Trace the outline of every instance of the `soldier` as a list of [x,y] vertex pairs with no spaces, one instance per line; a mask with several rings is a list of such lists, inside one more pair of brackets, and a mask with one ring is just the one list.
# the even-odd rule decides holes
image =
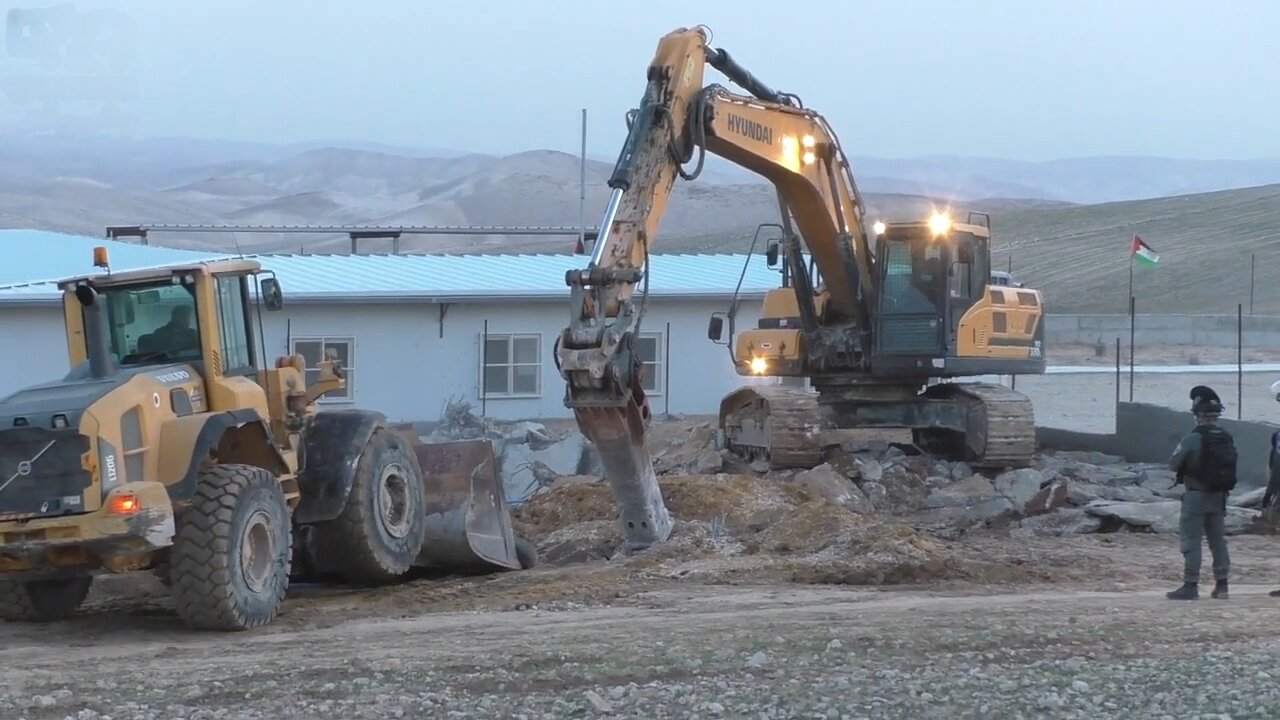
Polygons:
[[[1280,513],[1280,430],[1272,434],[1271,439],[1268,464],[1269,472],[1269,481],[1264,494],[1262,505],[1264,517],[1273,518]],[[1271,385],[1271,391],[1276,401],[1280,403],[1280,380]],[[1274,590],[1268,594],[1272,597],[1280,597],[1280,590]]]
[[1210,597],[1224,600],[1228,595],[1229,554],[1225,534],[1226,497],[1235,484],[1236,452],[1232,436],[1216,423],[1224,407],[1216,393],[1206,386],[1196,386],[1191,390],[1192,412],[1196,418],[1196,427],[1182,439],[1170,458],[1170,468],[1175,471],[1185,487],[1181,502],[1180,529],[1180,545],[1184,560],[1184,585],[1166,594],[1169,599],[1188,600],[1198,599],[1198,583],[1200,574],[1202,536],[1207,535],[1212,558],[1212,569],[1216,583]]

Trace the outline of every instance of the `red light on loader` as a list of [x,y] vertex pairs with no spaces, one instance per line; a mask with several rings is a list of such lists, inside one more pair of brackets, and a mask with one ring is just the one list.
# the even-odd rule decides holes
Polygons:
[[118,495],[111,498],[108,504],[108,509],[112,514],[125,515],[136,513],[140,508],[140,504],[136,496],[132,495]]

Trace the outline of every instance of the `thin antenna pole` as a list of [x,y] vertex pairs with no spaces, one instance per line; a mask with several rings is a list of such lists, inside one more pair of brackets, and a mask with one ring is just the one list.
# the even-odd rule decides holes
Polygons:
[[586,149],[587,127],[587,108],[582,108],[581,113],[580,186],[580,214],[579,227],[580,233],[579,242],[585,250],[585,196],[586,174]]

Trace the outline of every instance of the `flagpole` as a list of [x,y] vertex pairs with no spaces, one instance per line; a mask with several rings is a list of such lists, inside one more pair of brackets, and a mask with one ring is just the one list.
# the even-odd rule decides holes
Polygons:
[[1129,379],[1129,402],[1133,403],[1133,391],[1135,356],[1135,301],[1133,287],[1133,267],[1135,263],[1134,253],[1131,248],[1129,267],[1128,289],[1129,299],[1128,303],[1130,344]]

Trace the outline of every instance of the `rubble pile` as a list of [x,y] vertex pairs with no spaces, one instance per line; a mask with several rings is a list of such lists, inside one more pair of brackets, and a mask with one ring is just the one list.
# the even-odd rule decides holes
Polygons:
[[[935,577],[949,567],[948,553],[942,544],[893,519],[832,497],[828,486],[739,473],[720,473],[709,475],[667,475],[660,478],[668,508],[677,521],[670,540],[630,560],[624,549],[611,489],[605,484],[564,484],[535,496],[528,504],[514,511],[517,532],[537,543],[544,563],[555,565],[614,559],[650,567],[676,560],[681,577],[697,571],[687,564],[695,558],[781,561],[794,582],[899,582],[926,576]],[[723,567],[707,567],[707,572],[722,573]]]
[[[1174,484],[1174,473],[1160,464],[1126,462],[1123,458],[1096,452],[1050,452],[1039,455],[1032,467],[1000,473],[977,473],[965,463],[940,461],[909,447],[876,440],[848,445],[829,455],[826,463],[805,471],[770,471],[761,463],[746,465],[714,446],[714,425],[706,422],[678,436],[674,443],[653,453],[657,472],[718,472],[723,469],[747,472],[799,487],[808,494],[857,512],[894,515],[918,528],[948,538],[976,528],[1007,528],[1020,535],[1045,536],[1116,532],[1176,533],[1183,486]],[[1232,534],[1265,531],[1268,526],[1260,521],[1262,489],[1233,492],[1229,499],[1227,530]]]
[[545,424],[528,421],[512,422],[479,417],[472,404],[462,399],[454,398],[445,403],[439,423],[426,435],[419,437],[425,444],[463,440],[486,439],[493,444],[497,467],[509,503],[516,505],[523,503],[536,493],[569,476],[600,476],[599,463],[587,440],[578,432],[552,432]]

